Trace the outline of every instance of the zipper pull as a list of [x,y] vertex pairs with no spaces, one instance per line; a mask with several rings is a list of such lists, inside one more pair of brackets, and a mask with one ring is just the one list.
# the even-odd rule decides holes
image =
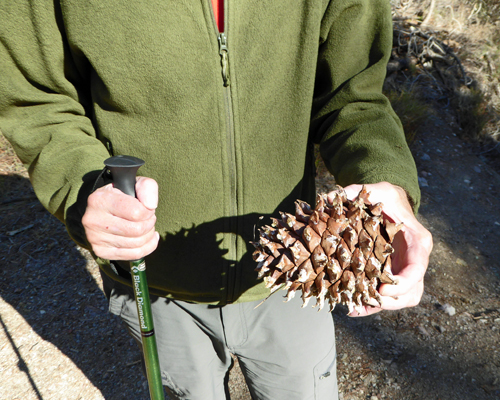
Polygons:
[[227,38],[225,34],[224,33],[220,33],[218,37],[219,47],[219,52],[221,59],[222,74],[223,82],[225,87],[229,86],[230,82],[229,80],[228,63],[228,57],[227,52],[228,54],[227,43]]

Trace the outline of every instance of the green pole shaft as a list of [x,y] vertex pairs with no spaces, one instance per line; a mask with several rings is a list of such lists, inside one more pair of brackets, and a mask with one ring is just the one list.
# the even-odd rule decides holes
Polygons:
[[146,277],[146,265],[144,259],[140,259],[130,262],[132,281],[138,314],[142,340],[143,350],[150,395],[151,400],[164,400],[164,394],[157,348],[156,339],[154,333],[154,326],[148,287]]

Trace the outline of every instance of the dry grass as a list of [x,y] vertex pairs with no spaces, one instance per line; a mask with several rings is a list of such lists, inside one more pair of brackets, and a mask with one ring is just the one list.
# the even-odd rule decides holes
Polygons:
[[392,0],[395,25],[395,44],[392,61],[404,62],[404,67],[390,73],[386,85],[386,93],[402,120],[410,141],[418,134],[419,128],[427,118],[431,118],[433,108],[448,112],[458,127],[457,132],[461,137],[472,142],[481,144],[483,150],[487,150],[490,155],[500,159],[500,153],[490,151],[496,146],[499,133],[500,117],[500,19],[500,6],[496,0]]
[[386,95],[391,102],[393,108],[400,118],[405,132],[407,143],[412,144],[414,141],[425,128],[430,117],[435,114],[433,110],[425,100],[421,91],[418,90],[411,87],[406,87],[399,90],[390,89],[386,90]]

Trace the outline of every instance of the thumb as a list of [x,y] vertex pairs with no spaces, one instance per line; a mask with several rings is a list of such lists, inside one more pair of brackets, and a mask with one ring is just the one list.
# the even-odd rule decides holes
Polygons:
[[362,189],[363,185],[353,184],[345,187],[344,188],[346,195],[349,200],[353,200],[357,197],[359,193]]
[[147,208],[151,210],[155,210],[158,205],[158,184],[154,179],[145,177],[138,177],[136,183],[135,190],[136,188],[136,196],[139,201]]

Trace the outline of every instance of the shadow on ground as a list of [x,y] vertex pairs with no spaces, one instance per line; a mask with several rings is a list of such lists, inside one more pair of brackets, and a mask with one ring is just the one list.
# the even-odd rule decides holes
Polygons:
[[[70,359],[101,392],[105,399],[146,399],[145,380],[142,375],[139,363],[139,351],[117,318],[107,313],[107,303],[95,278],[87,268],[87,260],[68,237],[63,225],[46,211],[35,198],[27,179],[10,175],[1,177],[2,196],[0,200],[0,250],[2,266],[0,270],[0,296],[18,312],[41,338],[52,343]],[[18,356],[18,366],[27,376],[38,398],[42,398],[40,392],[12,338],[12,328],[2,323],[10,343],[2,345],[11,346]]]

